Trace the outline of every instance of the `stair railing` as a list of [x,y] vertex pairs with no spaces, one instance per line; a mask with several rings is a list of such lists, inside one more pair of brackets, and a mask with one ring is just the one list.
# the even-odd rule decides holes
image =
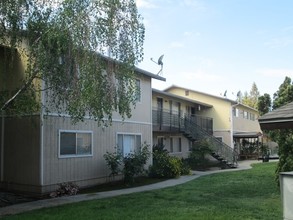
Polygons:
[[238,154],[232,148],[216,138],[206,130],[205,130],[195,122],[192,118],[188,117],[185,117],[180,120],[185,123],[184,124],[184,130],[181,131],[184,132],[190,137],[190,139],[201,141],[199,140],[208,140],[211,149],[213,153],[214,153],[220,157],[229,165],[233,166],[237,166],[238,165],[237,161],[238,157]]

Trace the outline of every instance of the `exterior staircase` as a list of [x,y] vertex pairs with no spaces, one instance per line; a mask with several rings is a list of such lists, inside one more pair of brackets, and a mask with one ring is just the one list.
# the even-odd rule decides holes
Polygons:
[[211,152],[211,156],[218,160],[222,162],[222,164],[229,168],[236,168],[238,165],[237,161],[238,155],[232,148],[216,138],[213,134],[212,126],[213,122],[211,118],[202,117],[197,115],[190,115],[180,116],[180,114],[172,113],[166,111],[158,110],[153,110],[153,130],[158,131],[169,131],[180,132],[188,139],[193,142],[198,141],[204,140],[208,141]]
[[211,154],[214,158],[220,161],[226,166],[229,168],[236,168],[238,165],[237,161],[238,155],[232,148],[216,138],[208,131],[204,129],[199,125],[197,124],[195,119],[192,117],[183,117],[185,118],[181,118],[181,124],[185,126],[180,127],[180,132],[182,132],[185,137],[191,141],[198,141],[205,140],[209,143],[209,147],[212,153]]

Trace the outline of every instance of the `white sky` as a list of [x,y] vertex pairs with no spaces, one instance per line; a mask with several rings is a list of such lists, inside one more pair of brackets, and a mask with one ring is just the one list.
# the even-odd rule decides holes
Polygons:
[[143,17],[146,30],[144,49],[144,60],[138,67],[156,74],[161,68],[150,60],[150,58],[156,60],[164,53],[164,64],[163,75],[168,82],[161,82],[153,79],[153,88],[164,89],[172,84],[220,96],[226,90],[229,98],[234,99],[238,91],[249,92],[254,81],[261,94],[267,93],[271,95],[276,92],[287,75],[293,80],[293,0],[288,0],[166,0],[136,0],[139,12]]

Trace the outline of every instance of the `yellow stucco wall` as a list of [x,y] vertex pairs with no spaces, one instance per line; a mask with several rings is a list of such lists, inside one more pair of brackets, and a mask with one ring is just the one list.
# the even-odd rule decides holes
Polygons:
[[[259,115],[257,110],[251,108],[235,102],[231,100],[225,98],[187,89],[180,87],[174,86],[165,90],[165,91],[182,97],[187,98],[214,106],[211,108],[207,108],[200,111],[200,115],[207,117],[213,118],[213,135],[222,139],[223,142],[232,147],[231,136],[231,130],[233,130],[233,133],[238,132],[261,132],[260,126],[257,120]],[[233,112],[233,107],[237,108],[242,113],[236,117]],[[254,114],[254,119],[244,117],[243,111],[247,112],[247,114]],[[233,121],[233,126],[231,125]]]
[[194,91],[189,90],[189,94],[190,95],[186,96],[185,89],[179,88],[169,88],[168,92],[181,96],[194,100],[209,104],[213,106],[214,107],[204,110],[200,111],[201,115],[213,118],[213,126],[214,130],[225,130],[230,129],[231,125],[230,119],[231,109],[231,103],[228,101],[212,96],[211,96],[204,94],[198,93]]

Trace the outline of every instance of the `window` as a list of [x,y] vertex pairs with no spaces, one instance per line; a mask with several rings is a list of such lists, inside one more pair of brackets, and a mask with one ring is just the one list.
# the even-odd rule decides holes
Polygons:
[[182,148],[181,137],[170,137],[170,150],[171,154],[173,152],[182,152]]
[[233,114],[235,117],[239,117],[239,109],[237,108],[233,108]]
[[254,121],[255,119],[255,115],[252,113],[250,113],[250,120]]
[[136,100],[137,102],[141,102],[141,81],[138,79],[136,79],[136,90],[137,88],[136,93]]
[[85,156],[91,156],[92,154],[92,132],[90,131],[68,131],[60,130],[59,133],[59,156],[62,157],[66,157]]
[[243,117],[246,119],[248,119],[248,112],[246,111],[244,111],[244,113]]
[[164,146],[164,137],[163,136],[159,136],[157,137],[158,141],[158,145],[159,147]]
[[121,154],[122,152],[123,157],[127,156],[128,154],[136,152],[140,150],[141,146],[141,135],[139,134],[118,134],[117,136],[118,142],[117,140],[118,150]]

